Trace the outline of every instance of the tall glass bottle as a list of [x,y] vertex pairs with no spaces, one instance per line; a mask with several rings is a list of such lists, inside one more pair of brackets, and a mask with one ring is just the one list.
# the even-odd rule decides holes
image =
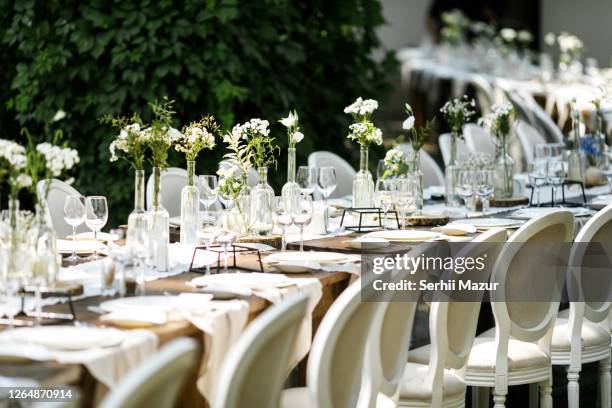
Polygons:
[[145,246],[146,243],[141,242],[137,242],[138,238],[146,236],[143,232],[147,230],[147,213],[145,209],[145,174],[144,170],[135,170],[134,187],[134,208],[128,218],[128,227],[126,237],[126,245],[138,245]]
[[415,204],[416,210],[414,215],[421,215],[423,208],[424,204],[423,189],[423,173],[421,169],[420,162],[420,151],[416,150],[418,151],[413,151],[412,156],[410,163],[410,172],[414,178],[416,183],[416,191]]
[[360,169],[355,178],[353,184],[353,208],[370,208],[374,207],[374,184],[371,173],[368,169],[368,148],[365,146],[360,146]]
[[301,191],[295,180],[296,174],[296,148],[290,147],[288,151],[287,181],[283,187],[281,193],[284,205],[287,210],[292,212],[294,208],[298,207]]
[[508,198],[513,196],[513,186],[514,164],[512,157],[507,154],[507,144],[505,143],[505,139],[499,138],[499,143],[496,147],[496,158],[494,166],[494,196],[498,198]]
[[273,206],[275,196],[274,191],[267,182],[267,167],[262,167],[258,169],[259,183],[250,191],[250,207],[249,218],[250,232],[255,235],[270,235],[274,225],[273,215],[274,211]]
[[161,170],[158,166],[153,168],[154,186],[153,206],[147,213],[149,243],[148,248],[152,258],[152,263],[157,270],[163,272],[168,270],[169,262],[168,258],[169,236],[169,212],[162,206],[161,195]]
[[188,184],[182,189],[181,196],[181,214],[180,237],[181,245],[192,246],[196,245],[197,241],[198,214],[199,212],[199,189],[194,185],[195,173],[195,161],[189,160],[187,162],[187,166]]
[[584,153],[580,147],[581,142],[580,127],[580,118],[579,113],[576,111],[572,112],[573,126],[573,131],[572,131],[574,138],[573,148],[568,152],[567,159],[567,180],[580,182],[584,184],[586,180],[586,158]]
[[457,159],[457,142],[458,134],[454,133],[451,133],[450,159],[449,160],[445,167],[445,202],[447,206],[454,207],[460,206],[461,201],[456,192],[458,166]]

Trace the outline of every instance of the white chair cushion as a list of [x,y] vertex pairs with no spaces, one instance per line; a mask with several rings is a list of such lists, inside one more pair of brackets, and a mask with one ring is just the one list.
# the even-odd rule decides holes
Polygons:
[[425,365],[429,364],[431,348],[431,344],[427,344],[418,348],[410,350],[408,354],[408,362],[412,363],[416,363]]
[[[429,369],[427,365],[412,363],[407,363],[400,388],[400,406],[405,401],[431,401],[431,391],[427,389],[424,383]],[[443,399],[445,400],[463,397],[466,391],[466,386],[462,379],[457,375],[445,369],[443,379]]]
[[312,399],[309,391],[307,387],[301,387],[297,388],[291,388],[283,390],[281,394],[281,402],[280,407],[285,408],[309,408],[314,406],[314,402],[310,400]]
[[[551,345],[551,352],[570,352],[570,329],[568,325],[569,309],[559,312],[555,325]],[[602,327],[585,319],[583,322],[581,336],[583,350],[609,345],[610,343],[610,334]]]
[[[508,370],[510,371],[528,368],[547,367],[551,365],[551,360],[543,351],[538,348],[537,344],[517,340],[510,338],[508,346]],[[478,336],[475,340],[468,360],[467,369],[469,371],[487,372],[494,373],[497,355],[495,340],[495,327]]]

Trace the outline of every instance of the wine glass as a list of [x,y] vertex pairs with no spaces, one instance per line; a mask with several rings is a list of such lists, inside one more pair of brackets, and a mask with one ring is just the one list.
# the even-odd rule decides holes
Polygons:
[[293,215],[290,210],[290,209],[286,207],[285,203],[282,197],[275,197],[275,220],[276,224],[280,226],[281,232],[282,244],[281,249],[284,253],[286,249],[286,229],[293,224]]
[[489,197],[493,194],[494,190],[494,175],[493,170],[489,169],[481,169],[475,172],[475,194],[481,198],[482,204],[482,209],[483,215],[486,215],[487,210],[489,206]]
[[81,259],[76,253],[76,228],[85,221],[85,197],[78,195],[70,195],[65,198],[63,211],[64,213],[64,219],[68,225],[72,227],[73,248],[72,253],[66,260],[67,263],[73,265],[78,263]]
[[302,194],[306,195],[310,195],[314,192],[317,182],[316,168],[311,167],[307,166],[300,166],[297,172],[296,181],[300,188]]
[[376,205],[382,209],[383,213],[383,229],[387,229],[387,214],[393,204],[393,193],[390,182],[386,180],[379,179],[376,184],[375,191],[375,197],[374,197]]
[[86,196],[85,207],[86,211],[85,222],[88,228],[94,232],[94,239],[96,242],[93,255],[87,259],[89,260],[98,260],[99,258],[97,251],[97,234],[106,224],[108,217],[108,209],[106,197],[102,196]]
[[548,160],[546,168],[546,178],[548,182],[552,187],[552,206],[556,205],[555,204],[555,200],[556,196],[557,188],[562,185],[565,179],[566,175],[566,163],[562,159],[558,158],[553,158]]
[[541,205],[540,193],[540,189],[547,184],[546,173],[546,162],[541,159],[537,159],[527,165],[527,170],[529,183],[535,193],[538,207]]
[[[198,232],[198,237],[200,241],[204,244],[207,251],[210,251],[210,246],[212,245],[219,234],[220,229],[218,227],[218,218],[217,214],[210,214],[210,216],[202,219],[201,227]],[[206,273],[210,275],[210,262],[207,262],[206,267]]]
[[300,231],[300,252],[303,252],[303,232],[305,227],[309,225],[312,219],[313,213],[313,201],[311,196],[307,195],[301,195],[298,206],[295,210],[293,217],[293,222],[299,227]]
[[328,166],[324,166],[319,169],[318,185],[324,199],[325,204],[328,198],[333,192],[337,186],[336,172],[334,167]]
[[406,227],[406,214],[410,207],[415,206],[416,190],[416,184],[414,179],[405,177],[401,177],[393,181],[393,201],[395,206],[399,211],[402,225],[402,229]]
[[383,161],[382,159],[378,161],[377,170],[376,169],[377,180],[382,180],[383,176],[387,170],[387,166],[384,159]]
[[468,206],[469,200],[474,194],[474,170],[461,170],[458,172],[457,183],[457,194],[464,199],[465,207],[465,217],[468,218]]
[[209,210],[210,206],[214,204],[217,200],[218,192],[217,188],[218,184],[217,175],[200,175],[198,179],[199,184],[200,202],[204,205],[206,212],[206,216],[209,216]]
[[223,247],[224,253],[224,273],[228,273],[227,263],[228,251],[230,246],[236,241],[237,237],[237,233],[228,229],[220,229],[218,234],[216,238],[217,242]]

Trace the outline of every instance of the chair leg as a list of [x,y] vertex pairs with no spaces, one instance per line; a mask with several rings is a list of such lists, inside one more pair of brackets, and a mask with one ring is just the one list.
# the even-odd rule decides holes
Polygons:
[[471,407],[474,408],[479,408],[481,407],[480,402],[480,389],[483,387],[478,387],[472,386],[471,389]]
[[539,392],[537,383],[532,383],[530,384],[529,385],[529,408],[538,408],[538,392]]
[[540,408],[553,408],[552,391],[552,378],[543,382],[539,383],[540,391]]
[[505,397],[505,395],[495,394],[494,394],[493,398],[494,404],[494,408],[505,408],[506,395]]
[[579,371],[575,371],[568,367],[567,370],[567,374],[568,386],[567,384],[568,406],[570,408],[579,408]]
[[611,359],[610,355],[605,359],[600,361],[599,366],[600,377],[599,380],[601,399],[601,408],[610,408],[612,399],[611,394],[612,393],[611,376],[610,369],[611,371]]
[[486,387],[476,387],[472,386],[472,408],[488,408],[489,404],[490,388]]

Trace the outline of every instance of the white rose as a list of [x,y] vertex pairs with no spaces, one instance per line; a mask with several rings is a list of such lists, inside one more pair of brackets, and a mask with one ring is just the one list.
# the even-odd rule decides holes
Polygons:
[[405,130],[411,130],[414,126],[415,118],[414,116],[410,116],[403,122],[402,127]]
[[56,122],[61,120],[66,117],[66,112],[60,109],[60,110],[57,111],[52,119],[53,122]]
[[304,136],[303,133],[298,131],[299,132],[295,132],[293,136],[293,142],[295,143],[299,143],[303,140]]

